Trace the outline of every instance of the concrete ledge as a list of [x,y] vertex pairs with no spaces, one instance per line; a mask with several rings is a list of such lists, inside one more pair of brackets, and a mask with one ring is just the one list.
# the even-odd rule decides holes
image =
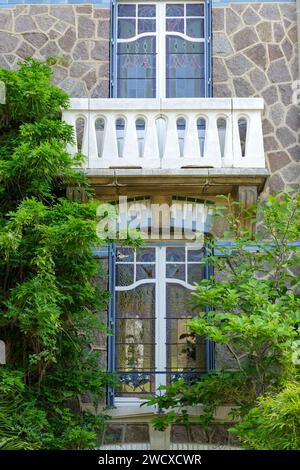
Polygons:
[[160,195],[179,195],[201,197],[216,196],[222,194],[238,194],[238,186],[256,186],[258,194],[263,190],[266,180],[269,175],[268,170],[260,168],[185,168],[173,170],[163,169],[145,169],[129,168],[107,169],[96,169],[90,168],[84,170],[95,190],[95,196],[100,199],[107,200],[115,198],[120,194],[129,196]]

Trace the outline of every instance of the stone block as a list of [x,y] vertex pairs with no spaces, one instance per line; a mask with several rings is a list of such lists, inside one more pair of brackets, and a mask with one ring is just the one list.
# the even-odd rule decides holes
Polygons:
[[0,53],[8,53],[13,52],[16,48],[19,42],[19,40],[15,35],[5,32],[1,32],[0,30]]
[[147,424],[127,424],[125,432],[125,436],[124,441],[133,443],[138,442],[140,443],[149,442],[150,439],[149,434],[149,425]]
[[258,36],[257,35],[255,31],[252,27],[246,27],[234,34],[233,39],[233,43],[236,51],[238,52],[247,48],[254,44],[259,42]]

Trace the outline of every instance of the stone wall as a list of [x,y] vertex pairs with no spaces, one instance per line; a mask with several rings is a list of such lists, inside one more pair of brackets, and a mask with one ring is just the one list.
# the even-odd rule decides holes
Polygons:
[[57,5],[19,5],[11,9],[0,9],[0,66],[8,68],[17,68],[17,62],[27,56],[32,56],[40,60],[44,60],[50,56],[57,57],[57,63],[53,66],[54,82],[73,97],[108,97],[109,89],[109,22],[110,12],[108,8],[98,8],[92,5]]
[[289,186],[294,186],[299,183],[300,173],[300,157],[299,134],[300,125],[299,108],[292,103],[292,83],[298,79],[297,42],[296,7],[293,3],[250,3],[233,3],[225,7],[213,8],[213,88],[215,97],[263,97],[265,101],[265,108],[263,124],[264,140],[269,169],[272,175],[267,184],[267,191],[274,192]]
[[[227,431],[233,424],[213,423],[205,429],[198,424],[182,425],[171,425],[170,442],[174,444],[207,444],[211,444],[217,446],[236,446],[236,441],[235,436]],[[104,434],[98,437],[98,446],[119,445],[130,443],[147,443],[151,442],[151,429],[148,423],[118,423],[109,423]],[[163,440],[163,432],[162,437]]]

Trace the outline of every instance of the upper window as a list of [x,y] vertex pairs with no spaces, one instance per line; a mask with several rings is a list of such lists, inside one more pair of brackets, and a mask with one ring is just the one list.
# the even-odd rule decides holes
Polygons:
[[205,96],[205,88],[206,74],[205,67],[206,55],[205,39],[206,35],[205,8],[204,2],[192,3],[124,3],[118,3],[117,12],[117,96],[125,98],[184,97],[198,97]]

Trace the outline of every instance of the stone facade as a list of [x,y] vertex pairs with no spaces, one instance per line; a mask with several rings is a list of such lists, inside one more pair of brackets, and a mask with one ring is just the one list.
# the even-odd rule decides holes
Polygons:
[[233,3],[225,7],[213,8],[213,93],[215,97],[263,97],[265,101],[265,108],[263,126],[265,148],[269,169],[272,176],[267,183],[266,190],[272,193],[289,186],[294,187],[299,183],[300,171],[300,157],[299,134],[300,123],[299,108],[292,102],[293,84],[298,78],[296,7],[293,3],[282,3],[241,3]]
[[54,83],[70,94],[71,97],[108,97],[109,89],[109,36],[110,12],[108,8],[99,8],[92,5],[65,5],[19,5],[11,9],[0,9],[0,66],[7,68],[17,68],[17,62],[30,55],[39,60],[45,60],[48,56],[56,57],[56,62],[53,67],[54,77]]
[[[265,189],[271,193],[289,186],[295,187],[299,183],[300,173],[299,109],[292,101],[294,81],[298,80],[296,6],[292,3],[233,3],[226,6],[213,7],[212,35],[213,39],[213,97],[263,97],[265,101],[263,126],[265,149],[271,175]],[[17,62],[28,56],[44,61],[48,56],[56,57],[56,62],[53,66],[54,82],[73,97],[109,97],[109,38],[110,12],[108,8],[101,8],[91,4],[78,3],[59,5],[49,4],[18,5],[13,8],[0,9],[0,66],[7,68],[17,68]],[[227,425],[215,424],[205,430],[196,425],[172,427],[171,441],[175,443],[188,442],[193,443],[234,445],[233,436],[227,433]],[[111,423],[99,441],[99,445],[133,442],[149,442],[149,423],[122,423]],[[101,368],[106,364],[106,336],[97,332],[91,348],[100,352],[102,356]],[[233,365],[230,355],[224,352],[224,348],[216,347],[216,367]],[[81,396],[81,403],[91,403],[91,395]],[[107,260],[102,260],[102,269],[107,272]],[[102,312],[100,319],[105,322],[107,312]]]

